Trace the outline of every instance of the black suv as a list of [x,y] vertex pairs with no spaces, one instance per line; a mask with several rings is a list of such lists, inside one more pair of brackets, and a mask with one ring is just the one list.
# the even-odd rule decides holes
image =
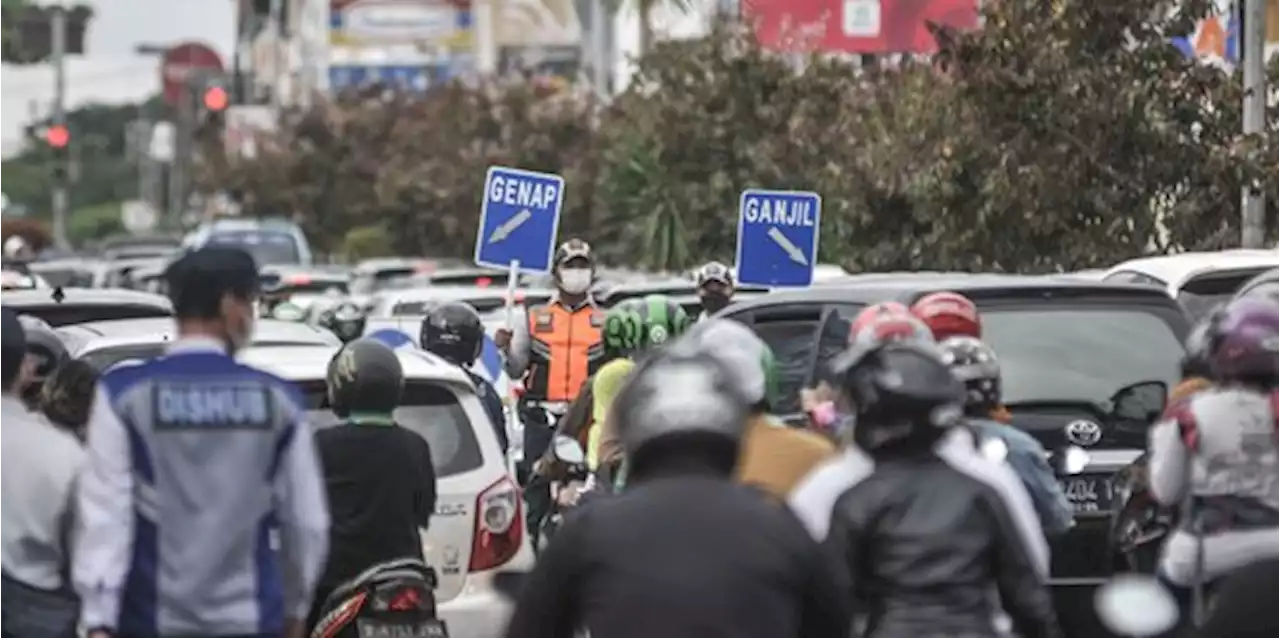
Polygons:
[[1163,409],[1165,390],[1177,382],[1188,322],[1181,307],[1162,290],[1149,287],[1046,276],[982,275],[931,273],[857,276],[827,285],[770,294],[736,303],[718,315],[748,324],[773,348],[778,363],[782,397],[778,412],[798,414],[798,391],[823,379],[829,359],[844,348],[851,319],[868,304],[893,300],[909,305],[930,292],[955,291],[975,301],[982,314],[984,337],[1001,358],[1005,402],[1013,415],[1014,425],[1032,434],[1051,452],[1075,445],[1086,449],[1090,460],[1083,473],[1059,477],[1076,511],[1077,527],[1053,545],[1055,587],[1092,589],[1114,571],[1107,535],[1113,503],[1113,476],[1136,458],[1146,446],[1146,428]]

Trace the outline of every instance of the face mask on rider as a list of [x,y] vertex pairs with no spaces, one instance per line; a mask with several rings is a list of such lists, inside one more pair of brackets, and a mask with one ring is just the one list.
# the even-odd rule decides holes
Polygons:
[[222,315],[224,327],[223,341],[229,353],[233,354],[250,343],[252,336],[256,314],[255,310],[256,302],[245,299],[238,299],[233,295],[225,295],[222,301]]
[[716,313],[726,307],[730,302],[730,297],[726,292],[720,291],[704,291],[700,298],[702,307],[708,316]]
[[590,288],[592,276],[591,270],[587,268],[573,268],[569,269],[563,269],[559,271],[560,287],[565,293],[572,294],[581,294],[586,292]]

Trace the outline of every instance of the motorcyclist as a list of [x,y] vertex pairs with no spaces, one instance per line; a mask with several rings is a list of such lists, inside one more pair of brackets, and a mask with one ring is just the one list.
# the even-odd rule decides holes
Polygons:
[[697,319],[699,321],[715,314],[730,304],[735,290],[732,271],[728,266],[716,261],[712,261],[705,264],[696,271],[695,278],[697,293],[703,310]]
[[511,380],[524,379],[524,393],[517,408],[523,427],[523,458],[518,469],[521,476],[527,476],[534,462],[542,456],[553,437],[554,420],[548,418],[548,412],[558,417],[564,414],[588,379],[603,362],[601,331],[604,314],[598,307],[590,291],[595,271],[595,259],[590,245],[575,237],[563,243],[555,251],[552,270],[558,288],[552,299],[545,304],[529,309],[524,321],[514,326],[514,331],[503,328],[496,331],[494,341],[506,356],[505,369]]
[[1277,345],[1280,317],[1275,304],[1252,297],[1234,300],[1208,317],[1203,349],[1216,385],[1170,404],[1164,417],[1150,429],[1149,468],[1151,493],[1162,505],[1182,507],[1178,524],[1164,545],[1159,565],[1160,575],[1175,586],[1188,587],[1210,583],[1217,577],[1253,561],[1276,557],[1280,544],[1277,467],[1280,457],[1277,453]]
[[843,420],[836,407],[837,390],[830,372],[838,367],[837,362],[848,356],[850,347],[856,344],[867,345],[869,340],[913,339],[934,341],[929,329],[911,313],[907,307],[897,302],[883,302],[868,306],[859,312],[849,323],[843,338],[842,351],[827,358],[828,364],[824,373],[828,378],[816,388],[802,391],[801,406],[809,416],[810,422],[814,429],[838,438],[837,428]]
[[582,631],[612,638],[702,638],[711,634],[747,638],[844,638],[850,623],[839,577],[821,549],[786,512],[731,481],[749,405],[730,380],[732,374],[715,356],[665,353],[643,363],[615,401],[612,414],[617,434],[632,464],[628,491],[574,512],[551,541],[523,585],[506,635],[510,638],[570,638]]
[[593,407],[592,411],[594,424],[588,443],[588,466],[601,474],[606,483],[618,480],[618,469],[625,454],[608,417],[615,399],[637,363],[686,332],[691,323],[683,308],[665,295],[649,295],[634,302],[624,304],[615,312],[611,310],[608,318],[615,322],[607,327],[606,333],[616,341],[612,347],[627,353],[626,357],[613,360],[600,369],[592,381]]
[[429,445],[424,437],[396,423],[393,413],[400,403],[404,382],[403,371],[397,354],[387,346],[367,337],[347,343],[331,360],[326,377],[329,406],[343,421],[340,425],[319,430],[315,439],[322,463],[332,520],[329,555],[308,618],[308,627],[314,627],[328,595],[340,585],[379,563],[405,558],[424,559],[420,530],[426,530],[437,501],[436,478]]
[[[940,342],[953,337],[967,337],[982,340],[981,316],[977,307],[970,299],[959,293],[944,291],[927,294],[916,301],[910,308],[911,313],[928,326],[935,339]],[[1012,415],[1003,404],[997,403],[991,407],[987,419],[1005,424],[1012,423]]]
[[58,366],[69,358],[69,353],[65,345],[51,326],[43,320],[30,315],[20,315],[19,319],[23,326],[26,337],[26,345],[28,357],[29,373],[19,393],[27,407],[32,410],[39,410],[41,393],[46,381]]
[[[982,458],[972,447],[972,435],[963,425],[964,390],[933,344],[893,340],[854,348],[840,363],[842,395],[855,410],[854,442],[874,460],[874,468],[839,496],[833,509],[828,544],[831,554],[842,557],[849,570],[855,617],[866,625],[864,635],[873,638],[992,637],[1003,635],[994,624],[993,589],[1022,638],[1061,636],[1048,586],[1048,547],[1026,492],[1008,466]],[[943,438],[970,438],[970,450],[941,446]]]
[[0,485],[0,508],[2,568],[0,595],[0,613],[4,636],[46,636],[64,638],[75,636],[79,605],[67,575],[72,552],[67,533],[75,523],[74,486],[85,460],[85,452],[71,434],[51,426],[22,403],[16,392],[27,355],[23,325],[9,307],[0,310],[0,332],[3,380],[0,386],[0,418],[4,427]]
[[481,318],[471,305],[460,302],[446,302],[431,307],[422,322],[420,330],[420,343],[422,348],[460,367],[473,382],[482,404],[492,423],[503,452],[507,452],[509,445],[503,402],[496,389],[489,380],[473,371],[473,367],[483,348],[484,328]]
[[796,484],[820,463],[835,454],[836,450],[832,442],[819,434],[789,427],[770,413],[771,403],[777,392],[777,373],[772,351],[758,336],[743,324],[729,319],[709,319],[698,324],[677,346],[707,353],[720,358],[734,374],[733,380],[750,403],[747,429],[743,438],[736,475],[740,482],[760,489],[779,502],[784,501]]
[[990,414],[1001,405],[1001,375],[999,362],[995,353],[988,345],[976,338],[965,336],[953,336],[939,342],[944,362],[949,366],[956,378],[966,386],[964,409],[967,425],[974,429],[980,439],[1002,441],[1005,452],[1004,459],[1018,475],[1036,507],[1043,531],[1052,537],[1066,532],[1075,524],[1070,504],[1059,484],[1042,445],[1033,437],[1020,429],[992,420]]

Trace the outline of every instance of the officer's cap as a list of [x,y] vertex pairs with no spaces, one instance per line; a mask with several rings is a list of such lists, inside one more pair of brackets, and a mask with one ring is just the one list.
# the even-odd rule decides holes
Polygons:
[[213,318],[219,314],[221,301],[227,295],[244,300],[250,300],[259,293],[259,278],[256,263],[250,254],[238,248],[226,247],[204,247],[187,253],[172,263],[165,271],[168,293],[178,318]]

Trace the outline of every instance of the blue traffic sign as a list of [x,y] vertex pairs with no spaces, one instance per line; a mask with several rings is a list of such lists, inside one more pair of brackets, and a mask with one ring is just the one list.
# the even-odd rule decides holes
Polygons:
[[756,190],[752,189],[743,192],[741,197],[736,258],[738,282],[746,284],[779,287],[804,287],[811,285],[817,253],[821,213],[821,197],[815,192]]
[[512,262],[518,262],[522,272],[549,272],[563,199],[564,179],[557,175],[495,166],[488,170],[484,189],[483,202],[475,252],[475,262],[480,265],[507,269]]

